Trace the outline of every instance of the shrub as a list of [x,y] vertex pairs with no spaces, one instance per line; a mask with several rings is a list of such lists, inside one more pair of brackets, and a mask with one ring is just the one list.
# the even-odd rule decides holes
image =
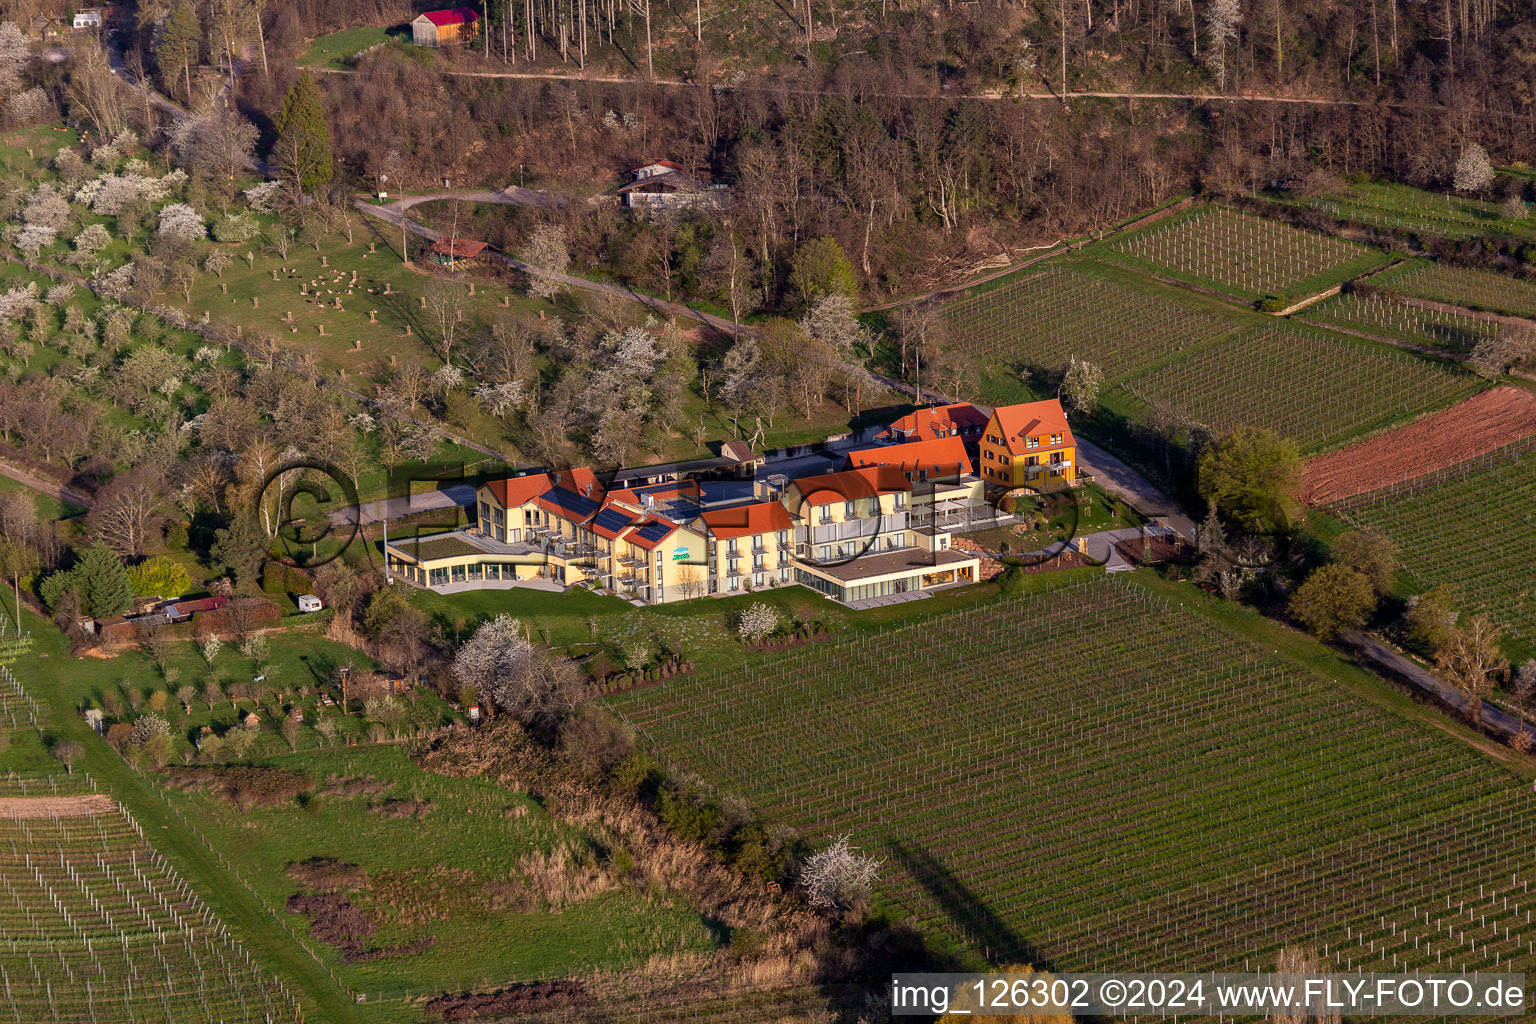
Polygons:
[[1265,295],[1255,303],[1255,307],[1259,312],[1276,313],[1283,311],[1289,304],[1289,298],[1282,294],[1271,293]]
[[655,807],[658,818],[679,838],[713,847],[716,843],[719,831],[724,821],[724,815],[720,808],[691,793],[668,787],[661,790]]

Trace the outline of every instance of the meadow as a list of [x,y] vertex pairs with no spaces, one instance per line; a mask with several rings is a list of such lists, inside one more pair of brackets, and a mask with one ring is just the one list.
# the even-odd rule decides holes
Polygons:
[[1526,647],[1536,648],[1536,578],[1528,563],[1536,544],[1536,445],[1528,439],[1479,457],[1400,484],[1355,496],[1330,506],[1329,510],[1359,527],[1381,530],[1396,543],[1405,575],[1417,591],[1448,584],[1462,608],[1487,614]]
[[[627,966],[658,953],[715,949],[721,937],[676,898],[639,887],[585,882],[578,863],[596,866],[593,837],[556,820],[533,799],[484,780],[447,778],[421,771],[401,746],[375,746],[312,751],[265,759],[254,766],[302,779],[306,796],[243,810],[222,794],[195,789],[176,789],[177,768],[161,778],[171,803],[269,905],[283,909],[288,925],[307,939],[340,983],[372,1003]],[[368,922],[350,935],[321,934],[288,900],[318,894],[340,897]],[[571,891],[540,886],[541,864],[547,857],[570,858]]]
[[1141,410],[1160,406],[1187,423],[1204,425],[1219,433],[1241,426],[1270,427],[1306,452],[1323,450],[1421,412],[1440,408],[1475,392],[1480,384],[1469,374],[1452,372],[1415,356],[1372,344],[1352,342],[1288,325],[1266,325],[1160,366],[1115,388]]
[[1153,363],[1203,345],[1233,332],[1240,324],[1232,311],[1203,299],[1162,294],[1149,282],[1133,282],[1103,266],[1075,263],[1011,276],[944,304],[946,327],[961,349],[986,364],[1016,365],[1049,372],[1066,365],[1073,355],[1096,365],[1112,380],[1133,373]]
[[1406,185],[1384,182],[1370,182],[1351,185],[1340,191],[1314,198],[1284,200],[1331,216],[1383,228],[1454,239],[1469,239],[1497,234],[1536,241],[1536,223],[1528,214],[1518,218],[1505,217],[1499,202],[1459,195],[1436,193]]
[[373,26],[359,26],[345,29],[315,38],[298,57],[296,63],[300,66],[317,66],[326,68],[347,70],[351,68],[355,58],[373,47],[382,45],[393,39],[410,40],[411,34],[410,26],[397,26],[389,29]]
[[1536,282],[1519,279],[1493,271],[1426,262],[1413,262],[1372,277],[1370,284],[1384,291],[1512,316],[1536,317]]
[[1301,230],[1222,207],[1207,206],[1133,232],[1101,247],[1105,253],[1117,255],[1134,267],[1150,273],[1170,273],[1173,277],[1250,302],[1269,294],[1298,297],[1314,293],[1384,263],[1387,257],[1355,243]]
[[810,839],[851,832],[855,844],[884,860],[876,905],[962,951],[1062,970],[1261,970],[1287,945],[1305,945],[1343,971],[1518,969],[1536,966],[1536,949],[1523,926],[1531,907],[1529,846],[1536,836],[1530,783],[1433,727],[1361,698],[1341,684],[1126,581],[1102,580],[937,616],[857,642],[811,649],[765,670],[674,680],[607,700],[660,758],[754,804]]

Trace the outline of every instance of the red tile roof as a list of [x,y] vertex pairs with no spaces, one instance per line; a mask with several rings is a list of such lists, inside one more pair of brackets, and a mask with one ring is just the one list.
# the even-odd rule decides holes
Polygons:
[[906,473],[924,469],[932,475],[967,475],[973,472],[971,460],[966,452],[963,440],[958,435],[930,440],[922,440],[850,452],[846,458],[847,468],[854,469],[875,466],[893,466]]
[[427,12],[420,15],[439,27],[476,21],[480,18],[478,12],[468,8],[453,8]]
[[555,486],[564,486],[577,492],[601,500],[603,496],[594,474],[589,468],[581,467],[573,469],[490,481],[486,486],[501,504],[508,509],[520,507],[530,502],[539,495]]
[[440,238],[429,247],[429,252],[442,255],[447,255],[453,258],[473,259],[479,256],[487,247],[487,243],[480,241],[455,237],[453,238]]
[[913,484],[895,467],[870,467],[821,475],[801,478],[792,482],[804,496],[804,505],[820,505],[874,496],[884,493],[910,492]]
[[[1004,442],[1011,453],[1020,453],[1075,445],[1074,440],[1059,400],[1051,399],[1030,403],[1001,407],[994,410],[994,416],[1004,437]],[[1063,434],[1063,440],[1058,446],[1044,442],[1036,449],[1027,449],[1025,437],[1055,434]]]
[[633,545],[652,551],[681,528],[665,518],[643,518],[636,521],[625,539]]
[[912,440],[930,440],[951,435],[967,428],[976,431],[984,427],[989,418],[979,409],[968,402],[917,410],[895,421],[876,437],[906,437]]
[[769,501],[734,508],[714,510],[704,513],[700,518],[717,539],[730,539],[790,529],[793,521],[788,511],[780,501]]

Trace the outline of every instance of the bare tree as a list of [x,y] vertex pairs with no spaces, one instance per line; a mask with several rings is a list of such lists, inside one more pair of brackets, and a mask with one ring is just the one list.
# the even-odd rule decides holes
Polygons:
[[520,252],[522,262],[529,267],[529,294],[537,298],[551,299],[566,287],[559,279],[568,269],[570,257],[564,228],[554,225],[544,225],[537,229]]
[[1510,667],[1498,647],[1500,633],[1485,615],[1475,615],[1452,633],[1445,647],[1435,653],[1435,663],[1440,675],[1468,697],[1470,713],[1474,724],[1481,724],[1484,698],[1491,693],[1497,680]]
[[430,283],[425,292],[426,308],[435,328],[439,352],[448,365],[452,366],[452,352],[456,342],[458,329],[468,302],[467,290],[459,283],[439,279]]
[[136,557],[144,554],[149,536],[158,526],[166,490],[164,479],[158,472],[148,466],[136,466],[116,476],[103,487],[87,517],[87,524],[94,533],[123,557]]
[[84,745],[76,741],[66,740],[54,744],[51,751],[57,759],[65,765],[67,773],[72,775],[73,765],[79,759],[84,756],[85,750]]

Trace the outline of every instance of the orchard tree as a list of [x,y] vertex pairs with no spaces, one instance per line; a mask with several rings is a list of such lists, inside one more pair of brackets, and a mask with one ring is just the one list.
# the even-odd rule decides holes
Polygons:
[[868,899],[878,878],[882,862],[850,846],[850,835],[837,837],[827,848],[808,857],[800,872],[800,883],[812,908],[825,911],[835,911],[852,909]]
[[1057,396],[1073,411],[1091,414],[1095,407],[1103,384],[1103,373],[1097,366],[1073,355],[1063,373]]
[[858,349],[868,343],[868,333],[858,319],[851,296],[841,293],[830,293],[817,298],[799,322],[800,328],[809,336],[830,345],[842,359],[855,357]]
[[1294,513],[1299,486],[1300,458],[1292,445],[1268,428],[1242,427],[1206,446],[1198,462],[1198,490],[1201,496],[1235,521],[1252,530],[1264,531],[1285,528]]
[[1363,626],[1377,606],[1377,596],[1368,578],[1346,565],[1328,564],[1314,571],[1292,596],[1289,605],[1289,613],[1317,636],[1326,640],[1335,638],[1343,629],[1356,629]]
[[462,645],[453,663],[453,673],[461,686],[470,687],[490,699],[495,708],[527,724],[573,706],[577,687],[565,663],[555,663],[544,657],[527,638],[520,621],[502,614],[481,624],[470,639]]
[[1455,168],[1453,179],[1453,186],[1458,192],[1477,193],[1485,192],[1495,181],[1495,170],[1485,149],[1477,143],[1469,143],[1463,150]]
[[766,603],[756,602],[741,614],[738,624],[738,634],[749,643],[761,643],[778,629],[780,620],[777,612]]
[[331,182],[334,173],[334,159],[331,149],[330,136],[318,88],[311,73],[306,69],[289,91],[275,122],[278,134],[273,154],[279,168],[299,191],[308,191]]
[[1398,560],[1396,547],[1388,537],[1378,531],[1360,530],[1346,533],[1337,538],[1330,547],[1330,559],[1333,563],[1353,568],[1368,580],[1379,597],[1386,597],[1392,591],[1392,582]]
[[52,753],[66,768],[67,774],[72,775],[73,764],[85,755],[85,749],[82,743],[67,740],[55,743],[52,748]]

